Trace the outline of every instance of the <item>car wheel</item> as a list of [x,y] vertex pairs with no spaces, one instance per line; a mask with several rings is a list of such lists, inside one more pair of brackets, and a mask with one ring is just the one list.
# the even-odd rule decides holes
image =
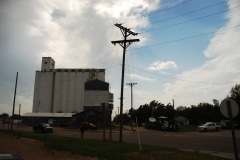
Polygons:
[[207,132],[207,130],[208,129],[204,128],[204,132]]

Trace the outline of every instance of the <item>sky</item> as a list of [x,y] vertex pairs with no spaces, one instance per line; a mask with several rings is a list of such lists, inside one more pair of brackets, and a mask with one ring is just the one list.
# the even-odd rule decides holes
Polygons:
[[136,36],[129,35],[127,39],[137,39],[141,41],[131,43],[126,52],[124,82],[123,111],[127,112],[131,107],[131,87],[126,83],[138,83],[133,88],[133,108],[137,109],[140,105],[148,104],[154,100],[164,104],[175,102],[175,107],[197,105],[204,102],[212,104],[213,98],[221,101],[226,97],[233,86],[240,83],[240,18],[240,0],[234,0],[127,0],[116,1],[108,0],[45,0],[41,1],[23,0],[0,0],[0,7],[0,114],[5,113],[12,114],[16,75],[18,71],[18,79],[15,106],[15,113],[18,113],[21,104],[21,114],[32,112],[35,72],[41,69],[41,63],[42,57],[52,57],[55,61],[55,68],[101,68],[106,69],[106,80],[110,85],[110,90],[114,95],[114,108],[113,115],[117,114],[120,106],[120,97],[123,49],[119,44],[113,45],[110,41],[123,40],[123,36],[119,28],[113,24],[118,23],[134,32]]

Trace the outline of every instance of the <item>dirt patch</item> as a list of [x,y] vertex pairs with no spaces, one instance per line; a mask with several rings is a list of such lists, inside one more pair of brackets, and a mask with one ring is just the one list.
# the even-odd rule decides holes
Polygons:
[[85,160],[98,160],[98,158],[96,157],[88,157],[80,155],[74,155],[70,153],[66,152],[62,152],[56,151],[46,148],[42,142],[37,140],[13,136],[8,135],[0,133],[0,153],[14,154],[24,159],[25,160],[52,160],[57,160],[55,159],[62,160],[80,160],[78,159]]

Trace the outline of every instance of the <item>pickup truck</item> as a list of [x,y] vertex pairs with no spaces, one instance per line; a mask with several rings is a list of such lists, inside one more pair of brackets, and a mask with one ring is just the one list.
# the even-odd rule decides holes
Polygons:
[[40,123],[35,125],[34,124],[33,129],[35,133],[38,132],[49,133],[53,133],[53,126],[52,128],[49,124],[45,123]]
[[212,122],[208,122],[200,126],[198,126],[198,131],[202,132],[213,131],[220,131],[221,127],[220,127],[219,123]]

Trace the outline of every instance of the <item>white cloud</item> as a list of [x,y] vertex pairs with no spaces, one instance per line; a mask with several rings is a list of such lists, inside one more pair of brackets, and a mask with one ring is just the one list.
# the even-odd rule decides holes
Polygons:
[[[237,18],[236,13],[240,13],[240,8],[234,10],[234,15],[231,11],[227,16],[229,19],[228,23],[217,32],[204,52],[205,56],[209,58],[203,65],[197,68],[186,71],[178,75],[175,83],[169,83],[165,85],[165,99],[175,96],[180,105],[189,105],[198,103],[203,102],[207,102],[211,103],[213,99],[223,100],[228,94],[232,86],[236,83],[240,83],[240,77],[239,79],[240,71],[239,63],[240,57],[239,51],[240,49],[240,38],[236,35],[240,35],[240,28],[238,27],[226,30],[222,32],[220,31],[223,29],[238,25],[240,24],[239,18]],[[240,2],[230,0],[228,5],[233,6],[240,5]],[[237,3],[239,4],[232,4]]]
[[[0,46],[1,50],[0,67],[0,71],[1,75],[0,84],[5,84],[9,82],[9,86],[2,85],[0,92],[1,97],[0,106],[4,105],[12,108],[10,96],[14,87],[15,73],[19,71],[19,87],[22,91],[31,90],[25,94],[19,92],[19,102],[24,107],[31,112],[32,102],[31,97],[33,92],[34,84],[35,71],[40,69],[42,56],[50,56],[56,61],[56,68],[109,68],[116,51],[115,47],[111,43],[112,40],[117,40],[122,37],[121,33],[118,28],[114,26],[115,23],[126,22],[130,20],[144,16],[146,12],[150,12],[159,7],[160,0],[141,0],[137,2],[133,0],[125,0],[120,2],[108,0],[95,0],[91,1],[87,0],[67,0],[69,1],[62,0],[40,1],[23,0],[21,1],[0,1]],[[149,21],[147,16],[142,21],[133,21],[124,25],[126,27],[140,26],[143,24],[148,25]],[[113,77],[121,76],[117,73],[112,73],[108,80],[112,82]],[[139,35],[139,40],[141,37],[141,43],[148,40],[143,36]],[[138,78],[149,81],[150,79],[137,76]],[[7,108],[0,108],[0,114]],[[4,93],[3,90],[12,90]],[[112,90],[119,90],[112,87]]]
[[[95,0],[91,1],[87,0],[71,0],[67,1],[63,0],[41,1],[21,0],[23,1],[8,1],[0,2],[0,47],[1,51],[0,58],[0,74],[1,72],[0,87],[0,114],[7,108],[12,108],[12,91],[14,90],[15,76],[15,72],[19,72],[19,87],[21,91],[30,90],[30,92],[19,92],[17,104],[21,102],[23,109],[31,111],[34,83],[35,71],[40,69],[41,61],[41,56],[50,56],[55,60],[57,68],[80,68],[95,67],[108,68],[116,65],[115,54],[120,60],[122,55],[117,53],[116,48],[111,43],[111,41],[121,39],[122,35],[119,29],[113,24],[123,22],[125,27],[149,26],[149,20],[146,14],[159,8],[160,0],[141,0],[137,1],[137,6],[135,0],[112,1],[113,0]],[[204,52],[204,54],[208,59],[203,65],[197,68],[192,68],[173,77],[179,79],[171,83],[159,78],[160,82],[150,76],[135,74],[131,74],[129,78],[152,83],[143,83],[136,88],[137,104],[143,104],[142,100],[147,103],[151,100],[162,98],[160,99],[168,101],[174,97],[177,105],[189,105],[208,100],[211,102],[213,98],[220,99],[225,97],[234,83],[226,83],[229,82],[240,82],[240,68],[239,64],[240,56],[240,37],[239,27],[217,32]],[[107,75],[107,80],[111,85],[111,89],[114,93],[114,97],[119,98],[121,71],[113,71]],[[170,69],[177,69],[178,67],[174,61],[157,61],[152,63],[148,69],[154,71],[164,71]],[[232,27],[240,24],[239,13],[239,8],[236,8],[225,17],[230,21],[220,29]],[[135,45],[142,45],[149,41],[150,37],[155,35],[147,34],[139,34],[136,38],[140,38],[140,42]],[[240,6],[240,2],[235,0],[228,0],[229,8]],[[161,89],[162,85],[164,85],[165,89]],[[135,21],[134,19],[143,17]],[[118,52],[123,52],[119,48]],[[117,65],[121,62],[117,61]]]
[[141,76],[136,74],[130,74],[129,77],[130,75],[131,79],[136,79],[142,81],[155,81],[155,80],[150,78]]
[[[240,40],[238,35],[240,34],[239,26],[240,22],[240,20],[238,17],[239,13],[240,15],[240,11],[239,7],[234,9],[229,12],[228,13],[226,17],[229,19],[229,22],[224,26],[217,31],[214,37],[211,41],[209,46],[208,47],[204,52],[205,56],[210,57],[210,58],[214,56],[230,54],[235,53],[240,50],[238,46],[233,47],[233,44],[239,44]],[[226,2],[228,2],[229,8],[232,8],[240,5],[240,2],[238,1],[230,0]],[[239,27],[234,27],[237,26]]]
[[155,61],[157,62],[153,62],[148,69],[151,70],[155,71],[159,71],[168,69],[177,68],[177,66],[175,62],[173,61],[161,62],[163,61]]
[[31,112],[32,110],[32,106],[33,100],[32,96],[30,97],[28,97],[20,95],[18,96],[16,96],[15,112],[15,114],[18,114],[19,112],[19,105],[21,105],[20,111],[21,115],[26,114],[24,113]]
[[[137,4],[136,1],[132,0],[123,0],[121,1],[114,1],[116,2],[110,1],[101,1],[95,5],[95,8],[98,14],[105,17],[109,17],[117,19],[122,19],[122,20],[126,19],[133,18],[131,19],[141,18],[141,16],[144,20],[144,15],[145,17],[147,12],[148,13],[158,8],[159,6],[159,0],[151,0],[153,1],[145,0],[139,0]],[[143,24],[136,21],[129,22],[134,25],[133,27],[139,26],[139,24],[143,25]],[[146,17],[145,21],[145,23],[149,21],[148,20]]]

